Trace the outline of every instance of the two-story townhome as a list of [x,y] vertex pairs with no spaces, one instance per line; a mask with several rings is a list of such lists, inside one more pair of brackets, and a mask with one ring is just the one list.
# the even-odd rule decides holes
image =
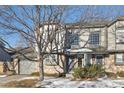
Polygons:
[[[44,71],[50,73],[52,72],[53,73],[57,71],[63,72],[63,68],[66,73],[70,73],[74,67],[78,67],[78,66],[82,67],[88,64],[101,64],[104,66],[105,70],[114,72],[115,73],[119,71],[124,70],[124,17],[122,16],[123,17],[118,17],[112,21],[104,20],[96,20],[91,22],[83,23],[70,23],[59,27],[64,27],[64,29],[62,28],[57,29],[54,36],[57,39],[55,39],[49,44],[48,49],[46,52],[46,54],[44,58]],[[29,60],[24,59],[20,59],[20,74],[30,74],[30,73],[38,71],[38,63],[27,61]],[[54,28],[54,26],[59,25],[54,23],[55,24],[45,24],[46,30],[48,26],[48,25]],[[46,36],[44,35],[46,38],[47,36],[46,34]],[[52,53],[50,49],[52,49]]]
[[[75,63],[77,66],[81,66],[82,67],[88,64],[102,64],[104,63],[105,55],[107,54],[106,49],[107,51],[107,26],[108,22],[106,20],[105,22],[101,21],[95,21],[97,22],[93,22],[89,24],[90,23],[86,23],[82,25],[80,22],[80,24],[68,25],[67,27],[68,31],[68,35],[66,36],[70,37],[66,39],[69,39],[69,42],[66,42],[71,44],[68,47],[67,45],[66,54],[67,60],[70,61],[65,63],[68,65],[73,62],[72,61],[72,59],[74,63],[73,64]],[[71,69],[71,68],[67,68],[69,72]]]
[[[105,20],[100,21],[96,21],[88,23],[86,23],[82,25],[81,23],[79,24],[75,24],[67,25],[68,33],[67,32],[69,38],[66,39],[70,39],[65,43],[69,43],[66,50],[66,66],[69,67],[68,65],[73,61],[76,65],[74,66],[79,66],[83,67],[84,65],[91,64],[103,64],[103,65],[107,71],[117,72],[123,70],[124,70],[124,17],[118,17],[118,18],[112,21],[103,21]],[[70,71],[68,67],[67,69],[68,73]]]

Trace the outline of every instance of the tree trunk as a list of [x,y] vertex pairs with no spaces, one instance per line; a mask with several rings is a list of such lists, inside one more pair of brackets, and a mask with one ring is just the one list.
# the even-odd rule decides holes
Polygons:
[[44,74],[43,61],[43,57],[41,56],[39,60],[38,58],[39,66],[39,76],[40,74],[39,79],[41,81],[45,80],[44,79]]
[[44,80],[44,72],[43,59],[43,54],[41,54],[41,51],[39,47],[38,48],[38,43],[35,48],[36,48],[37,54],[37,62],[40,64],[38,65],[39,71],[39,80],[42,81]]
[[69,67],[68,66],[69,59],[65,54],[65,58],[64,67],[64,74],[67,74],[68,72]]

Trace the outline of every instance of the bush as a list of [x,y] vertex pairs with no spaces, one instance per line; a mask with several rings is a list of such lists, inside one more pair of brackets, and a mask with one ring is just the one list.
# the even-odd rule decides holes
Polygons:
[[75,77],[73,78],[77,78],[81,79],[84,75],[85,72],[83,68],[77,67],[79,68],[74,68],[73,72],[75,73],[71,74]]
[[103,77],[105,75],[104,72],[105,70],[101,67],[103,66],[99,64],[95,64],[93,65],[89,65],[85,67],[83,68],[85,68],[87,72],[86,73],[87,78],[101,77]]
[[103,68],[102,69],[102,65],[98,64],[92,64],[94,65],[90,65],[83,67],[85,68],[79,68],[81,67],[75,68],[73,71],[75,72],[72,74],[74,77],[75,78],[79,78],[77,79],[86,78],[94,78],[103,77],[105,74],[105,72]]
[[117,75],[120,77],[124,77],[124,71],[119,71],[121,72],[117,72]]
[[108,78],[117,78],[117,74],[110,72],[105,72],[105,74],[106,74]]

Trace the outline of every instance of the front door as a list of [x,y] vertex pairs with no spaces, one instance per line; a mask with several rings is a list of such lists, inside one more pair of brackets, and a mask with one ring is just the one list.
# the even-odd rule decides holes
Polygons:
[[88,65],[91,64],[91,54],[87,54],[87,63]]
[[82,58],[78,58],[78,67],[82,67]]
[[84,61],[85,65],[87,65],[91,64],[91,54],[84,54]]

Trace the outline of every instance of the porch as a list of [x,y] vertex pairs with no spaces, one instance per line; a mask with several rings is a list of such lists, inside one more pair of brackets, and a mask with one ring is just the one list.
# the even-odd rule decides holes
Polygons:
[[73,50],[75,49],[71,50],[72,49],[67,50],[66,55],[66,63],[65,61],[66,65],[65,63],[66,71],[67,73],[71,73],[73,69],[73,68],[78,67],[83,67],[90,64],[100,64],[104,65],[105,63],[105,53],[96,53],[89,49],[85,48],[81,49],[77,49]]

